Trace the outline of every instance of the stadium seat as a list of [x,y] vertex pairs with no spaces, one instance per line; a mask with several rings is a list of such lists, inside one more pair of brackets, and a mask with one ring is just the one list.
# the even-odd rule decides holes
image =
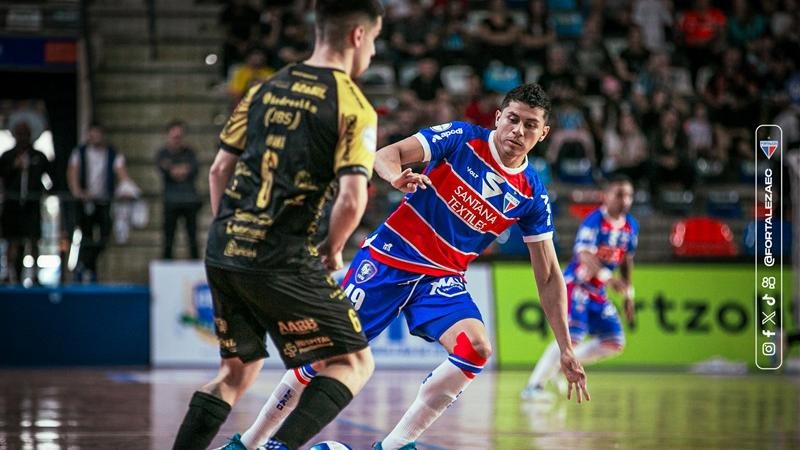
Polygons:
[[362,84],[365,88],[365,90],[376,91],[382,91],[393,92],[395,88],[395,73],[394,69],[391,65],[387,64],[374,63],[361,75],[360,79]]
[[676,222],[673,226],[670,237],[670,241],[673,251],[673,255],[677,257],[732,257],[738,254],[737,248],[733,241],[733,234],[727,225],[715,219],[707,217],[693,217]]
[[692,85],[691,74],[687,68],[683,67],[672,67],[670,75],[672,81],[673,91],[679,95],[690,96],[694,95],[694,90]]
[[683,190],[665,190],[661,193],[660,204],[662,210],[667,213],[682,215],[687,215],[691,213],[694,201],[694,195],[691,191]]
[[473,74],[473,71],[471,67],[466,65],[449,65],[451,66],[446,66],[441,69],[441,79],[447,91],[453,95],[465,95],[469,93],[470,85],[470,79]]
[[407,88],[413,80],[418,74],[418,68],[416,63],[408,63],[401,66],[399,70],[399,82],[401,86]]
[[732,191],[712,191],[708,193],[707,205],[707,213],[712,217],[733,219],[734,218],[741,218],[743,214],[743,210],[738,192]]
[[536,83],[543,72],[543,66],[536,64],[526,65],[525,72],[525,83]]
[[[786,257],[791,256],[792,246],[792,230],[791,223],[786,221],[774,220],[773,236],[777,236],[782,234],[782,251],[778,247],[777,241],[774,241],[773,255],[781,254]],[[749,223],[745,228],[743,232],[742,247],[743,254],[751,256],[755,254],[755,246],[756,236],[764,236],[765,220],[757,220]],[[763,249],[758,254],[764,255],[763,243],[763,237],[759,241]]]
[[583,220],[586,216],[597,208],[601,206],[603,197],[602,191],[596,190],[576,189],[571,192],[571,202],[568,208],[569,213],[574,219]]
[[549,185],[552,181],[552,177],[549,165],[546,159],[541,157],[530,157],[529,162],[530,166],[534,169],[536,174],[540,180],[545,186]]
[[704,92],[707,85],[714,73],[714,68],[711,66],[702,66],[698,71],[696,78],[696,86],[695,86],[697,94],[701,94]]
[[606,49],[612,57],[619,57],[622,51],[628,47],[627,40],[624,38],[607,38],[603,40],[603,42]]
[[591,161],[587,158],[565,158],[558,162],[557,172],[559,179],[565,183],[582,184],[593,184],[594,180],[592,170],[592,166]]
[[653,206],[651,200],[651,196],[648,190],[640,189],[635,192],[634,197],[634,201],[631,209],[631,213],[635,216],[638,217],[649,215],[653,213]]

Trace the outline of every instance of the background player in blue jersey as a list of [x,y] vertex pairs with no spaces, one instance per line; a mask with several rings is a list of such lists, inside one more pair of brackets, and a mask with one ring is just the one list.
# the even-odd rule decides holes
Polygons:
[[[529,249],[531,262],[542,304],[559,346],[561,367],[569,383],[568,399],[575,388],[578,402],[589,399],[584,370],[574,355],[568,334],[566,289],[552,242],[553,226],[547,193],[527,159],[527,153],[547,136],[550,102],[540,85],[528,84],[516,88],[508,93],[496,115],[496,129],[492,131],[468,123],[456,122],[434,126],[378,151],[375,168],[381,177],[406,194],[404,201],[378,229],[366,239],[351,265],[342,285],[357,310],[368,339],[376,338],[400,313],[405,316],[411,333],[430,341],[438,341],[450,356],[424,379],[416,399],[391,433],[375,445],[376,449],[413,449],[415,440],[439,417],[481,371],[492,351],[481,314],[466,289],[463,276],[469,263],[511,225],[519,226]],[[265,439],[295,405],[299,393],[314,376],[314,367],[307,365],[288,372],[263,408],[255,424],[244,434],[243,439],[254,436]],[[423,161],[430,162],[422,175],[401,166]]]
[[[625,343],[624,334],[615,305],[606,297],[606,285],[624,295],[624,311],[629,324],[634,319],[634,292],[632,282],[633,257],[637,244],[639,225],[629,212],[632,203],[634,191],[631,181],[623,176],[616,176],[608,181],[604,191],[604,204],[585,218],[577,233],[573,258],[564,273],[569,301],[569,327],[570,337],[575,348],[575,355],[584,365],[621,353]],[[544,389],[545,383],[555,376],[558,370],[558,346],[554,341],[545,351],[532,373],[527,386],[521,393],[522,399],[549,401],[553,400],[552,394]],[[618,266],[620,270],[620,277],[615,278],[611,275]],[[592,340],[587,340],[587,335],[592,336]]]

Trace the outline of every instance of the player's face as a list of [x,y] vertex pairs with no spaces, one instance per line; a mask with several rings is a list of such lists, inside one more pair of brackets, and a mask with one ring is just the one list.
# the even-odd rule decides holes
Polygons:
[[538,142],[544,139],[548,132],[550,127],[546,125],[544,108],[530,106],[521,102],[511,101],[508,106],[496,113],[496,130],[498,151],[507,156],[519,156],[527,154],[534,146]]
[[360,32],[356,28],[356,32],[361,34],[356,40],[357,44],[354,59],[353,69],[350,75],[355,78],[361,75],[368,67],[372,58],[375,53],[375,40],[381,32],[382,24],[382,18],[378,17],[376,21],[371,25],[366,27],[360,26],[364,31]]
[[609,213],[614,216],[621,214],[626,214],[631,208],[633,201],[634,190],[632,185],[627,182],[612,183],[607,189],[605,195],[605,199],[606,207]]

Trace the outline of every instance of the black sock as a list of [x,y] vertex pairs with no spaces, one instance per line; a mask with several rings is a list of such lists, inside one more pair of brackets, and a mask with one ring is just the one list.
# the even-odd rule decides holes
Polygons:
[[307,442],[336,417],[349,403],[354,398],[348,387],[333,378],[322,376],[315,376],[303,392],[296,408],[287,418],[275,435],[276,439],[286,444],[289,449],[296,449]]
[[188,410],[180,427],[172,450],[204,450],[209,446],[219,430],[220,426],[224,423],[231,409],[230,405],[223,400],[207,393],[196,391],[191,399]]

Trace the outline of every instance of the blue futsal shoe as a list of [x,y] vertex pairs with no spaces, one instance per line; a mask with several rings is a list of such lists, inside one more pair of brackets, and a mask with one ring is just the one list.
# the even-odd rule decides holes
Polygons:
[[[415,442],[411,442],[398,449],[401,450],[417,450],[416,445],[415,447]],[[378,441],[373,444],[373,450],[384,450],[382,446],[382,441]]]
[[228,443],[224,446],[218,448],[214,450],[248,450],[246,446],[241,442],[241,436],[237,433],[230,437]]
[[256,449],[257,450],[289,450],[287,446],[282,442],[274,439],[270,439],[269,441]]

